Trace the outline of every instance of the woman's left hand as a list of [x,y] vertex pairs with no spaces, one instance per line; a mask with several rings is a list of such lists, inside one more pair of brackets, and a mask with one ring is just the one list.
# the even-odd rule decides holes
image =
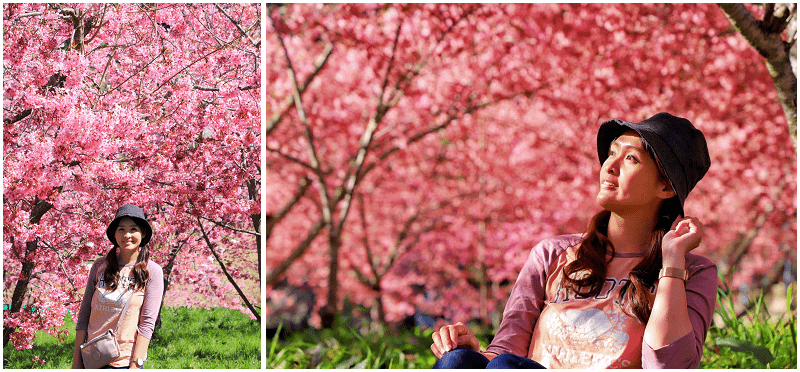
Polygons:
[[696,217],[687,217],[681,219],[677,219],[673,224],[669,232],[664,237],[662,241],[662,255],[665,261],[669,259],[676,258],[682,259],[685,254],[698,247],[701,241],[702,241],[704,226]]

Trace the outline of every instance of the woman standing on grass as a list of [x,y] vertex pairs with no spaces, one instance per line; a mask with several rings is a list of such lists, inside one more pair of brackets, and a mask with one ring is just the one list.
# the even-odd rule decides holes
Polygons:
[[76,326],[76,337],[72,368],[84,368],[80,345],[112,329],[116,329],[116,339],[119,345],[120,356],[103,368],[142,368],[147,356],[147,350],[161,303],[163,292],[163,276],[161,267],[150,259],[147,244],[152,236],[152,229],[140,207],[129,204],[120,207],[106,231],[108,237],[114,246],[107,255],[96,260],[90,271]]
[[440,359],[434,368],[575,368],[598,367],[621,368],[696,368],[700,362],[703,345],[716,303],[717,269],[709,259],[689,252],[700,244],[704,227],[696,217],[684,217],[683,204],[690,191],[709,169],[710,161],[704,135],[687,120],[661,112],[639,124],[613,119],[601,124],[597,138],[598,157],[601,163],[600,188],[595,200],[604,209],[594,216],[585,234],[565,235],[546,239],[533,248],[510,295],[499,330],[485,352],[480,352],[478,339],[461,323],[445,326],[433,334],[432,352]]

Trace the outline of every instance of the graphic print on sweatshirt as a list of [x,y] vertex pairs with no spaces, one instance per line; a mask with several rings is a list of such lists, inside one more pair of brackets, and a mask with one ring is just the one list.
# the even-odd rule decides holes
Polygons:
[[118,280],[118,285],[116,291],[110,291],[105,288],[106,287],[103,275],[99,275],[97,287],[97,300],[93,307],[93,311],[109,312],[114,313],[120,313],[125,305],[125,302],[131,295],[128,289],[133,282],[135,278],[126,276],[120,276]]
[[565,343],[576,344],[589,344],[595,347],[607,348],[612,352],[618,352],[626,346],[630,338],[622,326],[627,316],[618,312],[606,313],[596,308],[591,308],[584,310],[573,309],[565,311],[557,316],[549,317],[547,327],[551,337],[558,339]]
[[[628,273],[639,261],[641,257],[615,257],[616,265],[607,274],[603,287],[598,295],[587,298],[578,298],[573,291],[562,287],[563,267],[573,259],[574,249],[566,249],[551,268],[546,285],[546,305],[543,309],[534,330],[531,348],[531,356],[547,368],[586,368],[604,366],[615,368],[636,368],[641,366],[641,349],[645,325],[636,318],[625,311],[628,307],[620,301],[620,291],[629,282]],[[654,298],[656,287],[652,286],[649,290],[650,301]]]

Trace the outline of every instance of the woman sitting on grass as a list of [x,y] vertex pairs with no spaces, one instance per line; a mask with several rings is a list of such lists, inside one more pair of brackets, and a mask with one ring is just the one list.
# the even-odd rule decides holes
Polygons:
[[[84,296],[82,300],[78,318],[72,368],[84,368],[80,345],[101,335],[111,329],[115,329],[120,355],[103,368],[142,368],[147,355],[147,351],[163,296],[163,275],[161,267],[150,259],[147,245],[152,235],[152,229],[147,221],[143,211],[135,205],[125,204],[118,209],[114,219],[107,228],[107,236],[114,246],[105,257],[98,258],[91,267]],[[125,314],[120,314],[126,309]]]
[[559,236],[546,239],[533,248],[511,292],[498,332],[485,352],[480,352],[478,339],[461,323],[445,326],[433,334],[432,352],[440,359],[434,368],[696,368],[701,360],[703,345],[716,303],[717,269],[709,259],[689,252],[700,244],[704,225],[695,217],[684,217],[683,204],[690,191],[709,169],[710,160],[704,136],[688,120],[661,112],[639,124],[612,119],[602,124],[596,137],[600,163],[600,189],[595,200],[604,209],[594,216],[585,234]]

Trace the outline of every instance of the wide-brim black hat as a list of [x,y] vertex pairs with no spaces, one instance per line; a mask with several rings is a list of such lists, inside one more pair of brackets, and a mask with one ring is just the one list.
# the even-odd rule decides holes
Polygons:
[[613,140],[629,129],[636,131],[642,139],[652,150],[660,167],[665,173],[680,202],[680,215],[685,216],[683,207],[688,194],[706,173],[710,166],[710,158],[705,138],[701,131],[695,128],[689,120],[666,113],[659,113],[650,118],[638,123],[627,122],[615,118],[604,122],[599,129],[597,137],[597,149],[601,166],[607,158],[610,146]]
[[128,217],[134,220],[143,230],[143,234],[140,246],[144,246],[149,242],[152,235],[152,228],[146,219],[146,215],[140,207],[130,204],[125,204],[118,209],[114,218],[107,228],[107,236],[114,246],[118,246],[115,237],[115,232],[120,220],[124,217]]

